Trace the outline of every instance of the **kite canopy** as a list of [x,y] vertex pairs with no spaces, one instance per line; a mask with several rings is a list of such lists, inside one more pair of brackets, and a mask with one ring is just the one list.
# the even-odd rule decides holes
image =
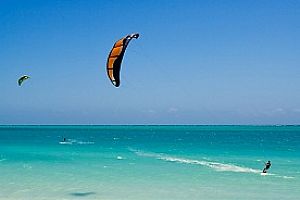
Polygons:
[[115,43],[108,57],[107,64],[106,69],[107,67],[107,73],[109,78],[115,87],[119,87],[120,83],[120,73],[121,65],[125,51],[129,43],[133,38],[137,39],[139,36],[139,34],[138,33],[134,33],[126,36]]
[[24,81],[30,78],[29,76],[25,75],[21,76],[18,80],[18,85],[21,86],[23,82]]

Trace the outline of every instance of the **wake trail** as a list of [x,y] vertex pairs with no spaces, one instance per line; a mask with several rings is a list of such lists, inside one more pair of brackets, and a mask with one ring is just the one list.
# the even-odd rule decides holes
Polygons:
[[[148,152],[145,152],[133,149],[128,149],[133,152],[137,155],[143,157],[148,157],[169,162],[183,163],[184,164],[199,165],[207,167],[220,172],[227,172],[246,173],[261,174],[261,170],[247,167],[244,167],[232,164],[215,162],[215,161],[200,160],[183,158],[179,157],[171,156],[164,154]],[[276,174],[269,173],[266,175],[271,176],[278,177],[282,178],[289,179],[295,178],[293,177],[276,175]]]

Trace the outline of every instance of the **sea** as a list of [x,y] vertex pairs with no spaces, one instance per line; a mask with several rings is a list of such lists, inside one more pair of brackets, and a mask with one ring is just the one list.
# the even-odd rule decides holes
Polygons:
[[[2,125],[0,129],[0,200],[68,200],[72,199],[89,200],[232,200],[251,200],[255,199],[270,200],[300,200],[300,126],[235,126],[157,125],[125,125],[107,126],[101,125],[51,126],[37,125],[27,126]],[[266,161],[271,161],[272,165],[267,174],[261,174]]]

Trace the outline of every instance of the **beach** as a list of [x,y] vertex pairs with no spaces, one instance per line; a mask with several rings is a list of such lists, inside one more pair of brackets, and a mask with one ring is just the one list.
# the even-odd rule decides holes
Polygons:
[[[31,199],[105,199],[109,200],[126,199],[232,199],[298,199],[300,195],[299,187],[300,183],[300,126],[0,126],[0,196],[0,200]],[[271,160],[272,166],[266,176],[260,175],[266,160]],[[66,142],[61,141],[66,137]]]

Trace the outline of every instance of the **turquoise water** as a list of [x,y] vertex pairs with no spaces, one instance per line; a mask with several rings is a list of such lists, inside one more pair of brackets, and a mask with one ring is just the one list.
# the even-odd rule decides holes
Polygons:
[[[34,200],[53,199],[57,200],[78,199],[103,199],[107,200],[126,199],[134,200],[163,199],[177,200],[182,199],[226,199],[230,200],[239,199],[300,199],[300,126],[0,126],[0,199],[7,200],[13,199]],[[263,177],[260,173],[264,165],[263,161],[271,160],[272,166],[267,175]],[[66,137],[68,142],[60,143],[62,137]]]

